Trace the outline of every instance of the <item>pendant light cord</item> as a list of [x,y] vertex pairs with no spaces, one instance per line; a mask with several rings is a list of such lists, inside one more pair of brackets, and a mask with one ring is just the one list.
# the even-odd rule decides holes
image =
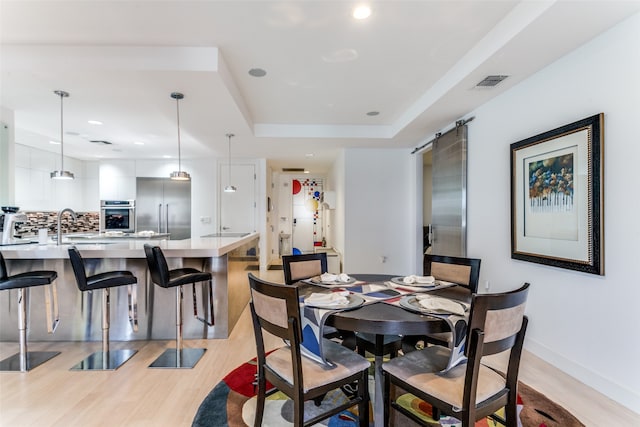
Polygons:
[[231,186],[231,168],[230,164],[231,158],[231,138],[235,135],[233,134],[227,134],[228,138],[228,186]]
[[177,124],[178,144],[179,164],[179,166],[178,171],[181,172],[181,146],[180,129],[180,125],[179,104],[179,99],[180,98],[176,97],[176,102],[177,120]]
[[61,113],[60,114],[60,121],[61,123],[60,128],[61,138],[60,136],[61,150],[61,166],[60,171],[64,171],[64,153],[63,132],[63,128],[64,130],[63,123],[63,101],[64,95],[61,91],[60,95],[59,93],[61,102],[60,109]]

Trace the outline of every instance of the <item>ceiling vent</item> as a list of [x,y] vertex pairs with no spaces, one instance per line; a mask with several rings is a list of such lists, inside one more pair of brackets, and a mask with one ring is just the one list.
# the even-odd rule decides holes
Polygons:
[[478,87],[493,87],[495,86],[510,76],[504,75],[490,75],[486,77],[475,86]]
[[112,145],[112,143],[108,141],[102,140],[90,140],[91,143],[107,145]]
[[282,172],[289,172],[300,173],[304,173],[305,169],[303,168],[282,168]]

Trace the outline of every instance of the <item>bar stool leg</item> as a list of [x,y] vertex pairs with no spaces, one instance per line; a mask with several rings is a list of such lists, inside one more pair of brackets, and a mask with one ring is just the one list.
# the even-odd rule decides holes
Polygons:
[[182,326],[183,322],[183,293],[182,286],[176,286],[176,349],[166,349],[149,367],[152,368],[193,368],[204,354],[207,349],[201,348],[190,348],[184,349],[183,346]]
[[59,352],[28,352],[27,345],[27,307],[29,292],[29,288],[18,288],[18,318],[19,340],[19,353],[0,361],[0,371],[15,371],[26,372],[36,367],[61,353]]
[[116,370],[137,352],[137,350],[126,349],[120,350],[110,350],[109,330],[110,328],[110,289],[105,287],[102,291],[102,299],[101,303],[102,307],[102,351],[96,352],[92,354],[82,361],[72,367],[70,370]]

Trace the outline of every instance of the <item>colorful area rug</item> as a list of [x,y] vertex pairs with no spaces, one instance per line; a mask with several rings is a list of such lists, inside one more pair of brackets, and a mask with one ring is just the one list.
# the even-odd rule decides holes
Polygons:
[[[201,404],[193,420],[192,427],[241,427],[252,426],[256,401],[255,397],[256,391],[253,384],[256,372],[256,363],[255,359],[240,366],[227,375],[209,394]],[[548,399],[543,395],[522,383],[519,383],[518,409],[520,414],[520,419],[522,427],[582,427],[585,426],[566,410]],[[292,425],[293,404],[283,393],[277,392],[269,396],[266,403],[263,426],[281,427]],[[437,421],[431,420],[431,409],[430,405],[408,394],[399,398],[399,403],[411,408],[434,426],[452,427],[461,425],[458,420],[446,416]],[[312,402],[307,402],[305,408],[306,415],[316,413],[341,401],[350,390],[338,390],[327,395],[319,408]],[[338,427],[357,426],[357,413],[345,411],[319,424],[319,426]],[[488,418],[477,422],[475,427],[492,427],[501,425]],[[396,426],[409,426],[414,424],[403,417],[399,417]],[[373,390],[372,378],[369,389]]]

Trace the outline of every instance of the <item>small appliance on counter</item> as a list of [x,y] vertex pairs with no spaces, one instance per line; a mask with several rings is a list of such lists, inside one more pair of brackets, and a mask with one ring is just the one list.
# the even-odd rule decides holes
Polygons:
[[16,234],[18,224],[24,223],[28,221],[28,217],[24,214],[17,213],[19,209],[18,207],[3,206],[0,215],[0,245],[8,245],[26,243],[33,243],[30,241],[24,241],[18,236]]

